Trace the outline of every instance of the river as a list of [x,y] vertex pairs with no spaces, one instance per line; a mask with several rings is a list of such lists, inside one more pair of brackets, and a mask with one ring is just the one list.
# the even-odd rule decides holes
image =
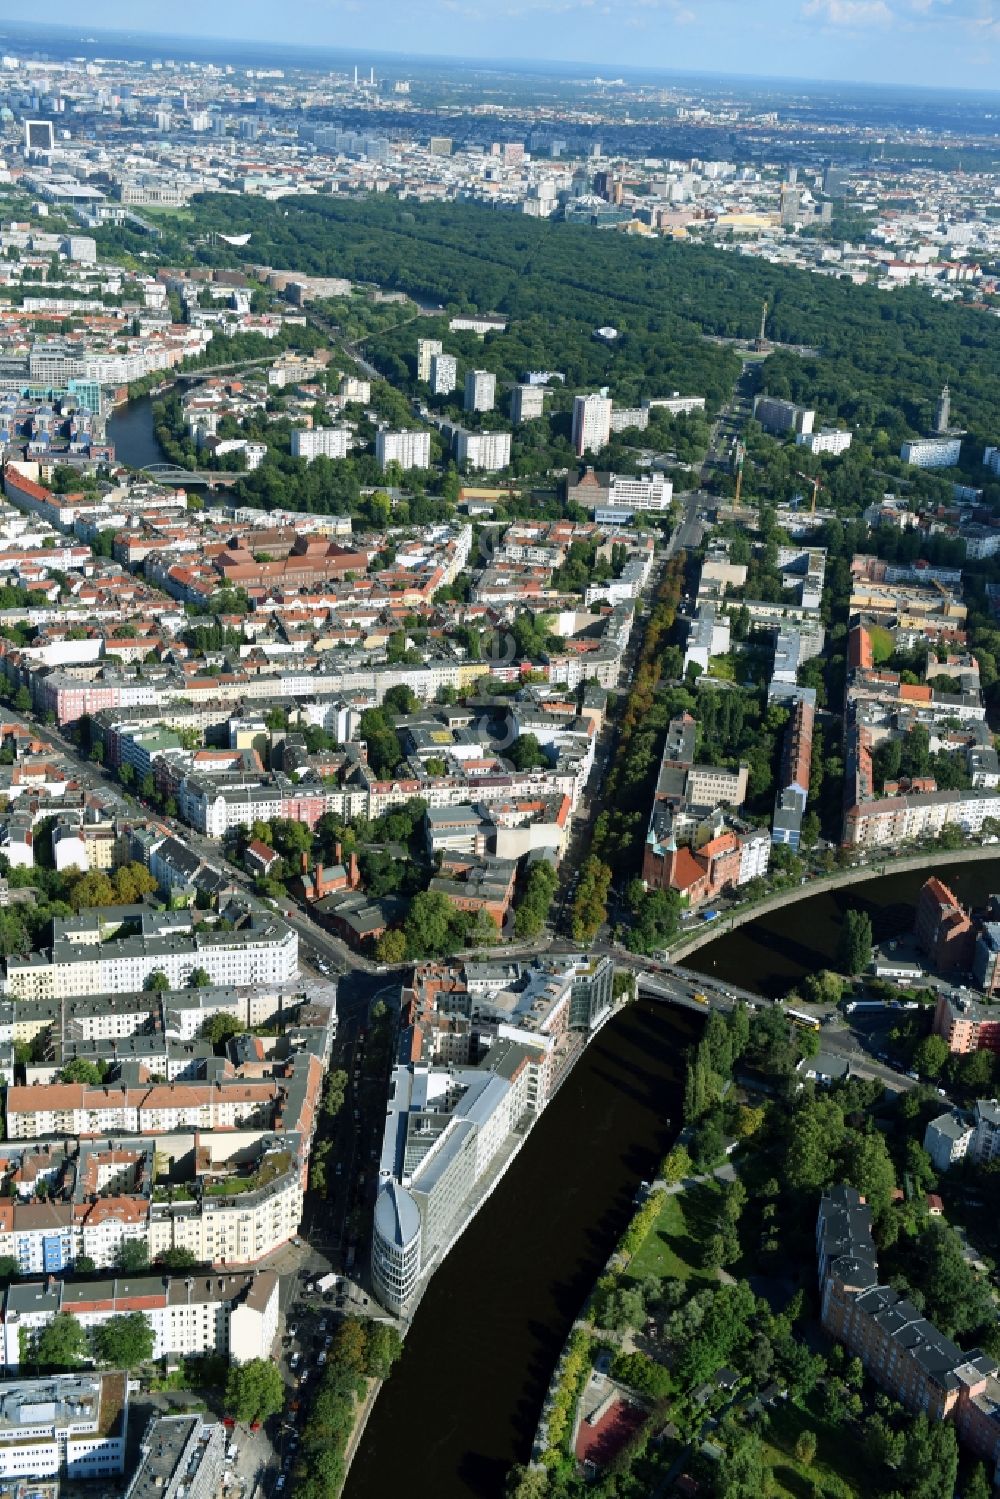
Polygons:
[[130,402],[116,410],[108,421],[108,440],[114,444],[117,460],[129,467],[138,469],[153,464],[165,462],[166,457],[156,438],[153,427],[152,399],[146,396]]
[[941,864],[872,880],[812,896],[738,928],[681,961],[691,968],[771,997],[781,997],[807,973],[833,965],[843,915],[851,907],[869,912],[876,941],[884,941],[912,929],[914,901],[930,872],[935,873],[947,883],[966,906],[983,906],[991,893],[1000,891],[1000,856],[995,860],[953,865]]
[[382,1499],[394,1492],[413,1499],[484,1499],[500,1495],[510,1462],[527,1458],[547,1384],[565,1337],[631,1213],[632,1195],[669,1147],[680,1111],[681,1053],[698,1029],[700,1019],[645,1001],[629,1007],[595,1039],[540,1120],[514,1164],[432,1280],[418,1310],[400,1362],[379,1396],[348,1479],[346,1499]]
[[[568,1329],[629,1215],[631,1195],[669,1145],[680,1110],[680,1059],[698,1021],[665,1005],[646,1002],[630,1007],[598,1036],[539,1123],[506,1177],[432,1280],[405,1343],[403,1357],[379,1397],[348,1478],[345,1499],[380,1499],[399,1491],[413,1499],[499,1499],[509,1465],[526,1459],[548,1381]],[[914,901],[927,872],[913,871],[810,897],[724,936],[692,957],[689,966],[769,995],[782,994],[805,975],[832,963],[843,913],[852,906],[870,912],[876,937],[886,939],[911,928]],[[1000,858],[992,861],[934,869],[964,902],[976,906],[1000,888]]]

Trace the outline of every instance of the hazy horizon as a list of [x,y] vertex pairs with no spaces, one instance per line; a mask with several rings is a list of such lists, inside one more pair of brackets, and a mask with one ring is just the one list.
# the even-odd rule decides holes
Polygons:
[[[498,7],[488,0],[382,0],[377,21],[359,0],[319,0],[302,8],[300,31],[290,31],[287,14],[255,0],[217,0],[210,8],[179,0],[171,13],[168,30],[150,20],[136,25],[135,8],[121,0],[97,0],[84,19],[70,0],[52,0],[41,23],[24,0],[13,0],[0,27],[36,34],[42,51],[47,37],[99,38],[102,32],[140,47],[148,40],[185,40],[203,47],[310,49],[404,60],[558,69],[583,67],[592,75],[613,76],[620,71],[752,81],[998,92],[989,85],[1000,56],[1000,0],[758,0],[752,8],[742,0],[618,0],[617,5],[588,0],[509,0]],[[383,44],[387,33],[396,41],[391,52]],[[383,45],[370,47],[373,31]]]

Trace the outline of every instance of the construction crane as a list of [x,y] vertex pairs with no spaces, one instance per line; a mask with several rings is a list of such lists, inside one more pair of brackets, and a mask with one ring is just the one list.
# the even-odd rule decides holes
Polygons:
[[797,475],[807,483],[812,486],[812,499],[810,509],[810,514],[815,514],[818,491],[827,488],[821,478],[815,477],[797,470]]

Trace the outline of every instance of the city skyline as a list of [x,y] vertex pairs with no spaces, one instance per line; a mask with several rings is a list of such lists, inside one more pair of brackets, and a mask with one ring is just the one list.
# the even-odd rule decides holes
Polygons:
[[[510,0],[500,11],[478,0],[431,0],[418,11],[408,0],[385,0],[379,37],[391,35],[396,43],[392,57],[583,65],[604,71],[697,72],[718,75],[959,89],[982,89],[1000,53],[1000,6],[993,0],[764,0],[752,10],[735,0],[624,0],[614,7],[591,0]],[[372,35],[370,16],[356,0],[322,0],[310,6],[298,34],[259,1],[222,0],[208,11],[185,0],[175,7],[169,34],[151,25],[135,26],[134,8],[119,0],[106,0],[92,9],[84,27],[68,0],[56,0],[46,12],[47,25],[73,28],[84,42],[102,31],[143,37],[223,43],[229,31],[245,44],[276,42],[352,52],[368,48]],[[6,19],[10,23],[35,24],[33,7],[15,0]],[[377,46],[372,57],[390,55]]]

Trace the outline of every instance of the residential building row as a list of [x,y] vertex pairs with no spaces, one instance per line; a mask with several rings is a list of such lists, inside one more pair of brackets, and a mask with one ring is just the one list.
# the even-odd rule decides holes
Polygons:
[[15,1375],[31,1356],[41,1334],[59,1314],[72,1315],[88,1335],[114,1318],[142,1314],[154,1334],[152,1359],[170,1361],[218,1355],[236,1364],[273,1357],[276,1348],[279,1312],[279,1279],[273,1269],[249,1273],[173,1276],[154,1275],[71,1281],[51,1278],[8,1285],[3,1291],[2,1354],[8,1376]]
[[141,906],[96,908],[53,920],[52,947],[25,955],[9,954],[5,964],[4,993],[18,999],[46,1000],[82,995],[135,993],[142,990],[150,976],[163,974],[169,989],[183,989],[198,969],[207,975],[210,984],[226,987],[258,985],[273,987],[293,983],[298,973],[298,935],[275,915],[243,912],[238,925],[229,931],[210,913],[154,911]]
[[818,1213],[816,1237],[822,1324],[827,1333],[860,1359],[871,1379],[910,1410],[924,1412],[930,1421],[952,1420],[961,1444],[992,1466],[1000,1455],[1000,1365],[981,1350],[964,1351],[950,1340],[897,1291],[881,1283],[870,1209],[855,1189],[844,1184],[823,1193]]

